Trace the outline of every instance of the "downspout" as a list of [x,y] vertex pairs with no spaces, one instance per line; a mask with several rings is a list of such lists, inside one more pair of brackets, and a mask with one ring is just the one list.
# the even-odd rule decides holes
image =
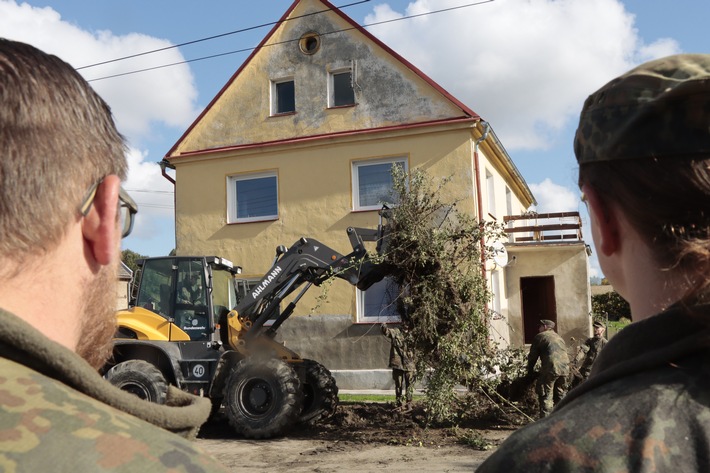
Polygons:
[[177,247],[177,216],[176,193],[176,180],[166,173],[166,169],[170,169],[175,170],[175,166],[165,159],[163,159],[158,163],[161,169],[161,173],[163,177],[173,184],[174,189],[173,196],[174,204],[174,226],[175,244],[176,248],[174,250],[176,253]]
[[160,165],[162,176],[172,183],[175,187],[176,182],[172,177],[167,174],[166,169],[167,168],[175,170],[175,167],[169,163],[165,158],[158,163]]
[[[488,122],[482,121],[483,127],[483,133],[481,137],[475,141],[474,152],[474,168],[476,191],[477,209],[479,222],[482,222],[483,218],[482,195],[481,184],[480,163],[478,150],[481,143],[486,140],[490,131],[490,125]],[[486,275],[485,262],[485,240],[482,234],[481,237],[480,243],[481,251],[482,274],[485,280]]]

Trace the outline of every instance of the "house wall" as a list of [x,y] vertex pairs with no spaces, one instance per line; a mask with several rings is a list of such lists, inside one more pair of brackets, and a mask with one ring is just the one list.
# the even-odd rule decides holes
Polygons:
[[[176,250],[178,255],[201,254],[214,254],[225,257],[243,267],[243,277],[261,277],[271,266],[277,245],[289,246],[302,236],[313,238],[343,254],[352,251],[346,232],[349,226],[375,228],[378,222],[377,211],[353,212],[351,177],[352,160],[387,157],[407,156],[410,168],[424,168],[431,176],[452,177],[441,199],[461,202],[457,205],[461,211],[475,212],[471,159],[472,153],[469,127],[441,128],[424,133],[404,132],[376,138],[372,136],[327,142],[319,146],[291,146],[255,152],[245,152],[181,162],[176,169],[176,204],[179,211],[176,217]],[[276,170],[278,174],[279,198],[279,220],[238,224],[227,224],[227,176],[258,170]],[[318,310],[323,313],[355,314],[355,289],[344,281],[336,280],[329,290],[326,305]],[[308,314],[321,291],[315,287],[300,302],[295,315]]]
[[119,278],[116,283],[116,306],[115,306],[117,310],[126,309],[128,306],[128,297],[129,291],[130,279],[123,279]]
[[[478,117],[417,72],[335,13],[304,16],[324,8],[318,0],[302,0],[291,13],[292,21],[283,22],[231,80],[171,151],[168,158],[176,170],[176,254],[220,255],[243,267],[244,278],[259,278],[271,267],[277,245],[289,246],[302,236],[315,239],[345,255],[351,251],[346,229],[351,226],[373,228],[378,224],[377,211],[353,212],[352,191],[352,161],[406,156],[409,168],[421,168],[434,178],[452,178],[441,194],[442,201],[457,202],[458,211],[478,215],[474,151],[474,141],[482,135]],[[279,337],[303,356],[318,360],[334,371],[341,388],[386,388],[391,386],[390,370],[386,369],[389,346],[376,324],[356,324],[356,289],[341,280],[334,280],[323,303],[317,300],[323,291],[313,287],[299,303],[295,313],[279,330]],[[227,224],[227,186],[229,176],[264,171],[278,173],[278,220],[235,224]],[[488,207],[485,168],[494,176],[496,211],[492,213],[500,220],[506,214],[505,183],[511,184],[514,214],[524,211],[532,196],[492,132],[478,153],[484,215]],[[328,108],[328,73],[343,68],[353,68],[356,105]],[[273,117],[271,112],[272,81],[294,79],[297,111]],[[299,52],[298,39],[307,32],[322,33],[320,50],[311,56]],[[498,274],[502,292],[508,287],[505,270],[493,267],[491,274]],[[500,300],[501,313],[509,312],[504,296]]]
[[[179,145],[176,154],[197,150],[275,141],[297,137],[375,128],[465,116],[461,109],[442,97],[441,93],[403,64],[393,60],[389,54],[336,14],[317,14],[282,23],[247,65],[225,89],[222,94]],[[328,72],[354,66],[356,106],[328,108]],[[297,112],[278,116],[271,116],[271,82],[286,79],[294,79]],[[316,32],[321,34],[321,47],[315,54],[309,55],[300,52],[298,41],[302,34]],[[314,0],[307,0],[299,3],[291,16],[300,16],[323,10],[323,4]]]
[[583,242],[558,244],[551,243],[508,245],[508,253],[512,261],[505,269],[507,276],[507,286],[508,312],[505,324],[509,326],[510,338],[512,346],[522,346],[524,338],[520,288],[520,279],[524,277],[543,276],[553,276],[555,284],[555,296],[557,312],[557,331],[570,347],[572,337],[578,340],[591,336],[591,303],[586,246]]

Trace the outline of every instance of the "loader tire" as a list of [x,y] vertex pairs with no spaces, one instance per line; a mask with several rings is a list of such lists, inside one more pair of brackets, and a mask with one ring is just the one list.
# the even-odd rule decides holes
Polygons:
[[250,357],[239,361],[232,371],[226,384],[224,400],[229,421],[237,433],[251,439],[268,438],[282,434],[293,425],[302,409],[302,393],[299,379],[295,371],[284,361],[273,358]]
[[298,419],[299,423],[310,425],[329,418],[335,414],[339,402],[338,395],[338,388],[335,380],[329,370],[319,363],[313,360],[304,359],[303,363],[305,371],[305,382],[303,386],[304,398],[303,409]]
[[115,386],[123,390],[131,393],[142,399],[159,404],[164,404],[166,399],[168,385],[161,371],[156,367],[150,363],[142,360],[128,360],[120,363],[112,367],[106,374],[106,379]]

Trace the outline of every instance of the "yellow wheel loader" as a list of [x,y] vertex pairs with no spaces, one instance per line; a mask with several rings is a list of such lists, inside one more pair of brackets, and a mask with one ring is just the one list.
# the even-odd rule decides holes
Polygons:
[[[299,300],[312,285],[318,285],[332,277],[338,277],[364,290],[385,276],[388,268],[370,261],[363,241],[375,241],[378,253],[385,251],[386,233],[382,210],[377,230],[347,228],[353,252],[343,255],[315,240],[302,238],[288,249],[278,246],[273,265],[257,285],[241,296],[238,290],[238,275],[241,269],[226,259],[214,256],[182,256],[147,258],[138,262],[139,269],[134,277],[131,306],[119,313],[113,360],[104,368],[105,377],[113,384],[142,398],[155,402],[164,402],[168,384],[211,399],[214,412],[224,407],[230,423],[237,432],[247,438],[267,438],[282,434],[297,423],[313,423],[334,414],[338,401],[338,388],[329,370],[316,361],[305,359],[274,340],[277,329],[292,313]],[[281,302],[300,288],[300,292],[282,309]]]

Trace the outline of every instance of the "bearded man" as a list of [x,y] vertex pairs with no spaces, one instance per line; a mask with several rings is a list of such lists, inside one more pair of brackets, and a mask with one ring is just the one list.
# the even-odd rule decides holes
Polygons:
[[110,355],[115,323],[113,306],[121,237],[130,233],[137,207],[120,185],[127,172],[124,140],[116,129],[108,106],[70,65],[27,44],[0,39],[0,248],[0,463],[6,471],[179,472],[225,471],[215,460],[200,452],[194,445],[168,430],[191,438],[209,413],[209,402],[174,390],[168,399],[170,407],[151,404],[110,385],[96,372]]

